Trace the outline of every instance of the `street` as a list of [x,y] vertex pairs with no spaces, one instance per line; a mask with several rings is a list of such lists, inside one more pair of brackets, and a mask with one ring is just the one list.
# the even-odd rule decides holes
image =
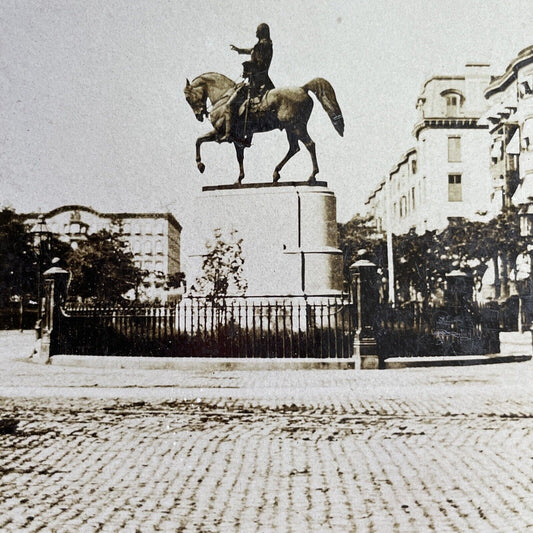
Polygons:
[[319,532],[533,531],[533,423],[533,362],[473,366],[371,371],[329,370],[198,372],[41,366],[27,361],[32,339],[29,333],[8,332],[0,337],[0,354],[2,421],[0,428],[0,462],[1,476],[0,531],[108,532],[226,532],[240,531]]

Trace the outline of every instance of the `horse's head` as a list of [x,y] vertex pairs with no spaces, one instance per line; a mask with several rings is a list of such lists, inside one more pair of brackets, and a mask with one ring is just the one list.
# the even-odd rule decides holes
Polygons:
[[204,116],[208,117],[207,108],[207,97],[205,89],[202,85],[196,85],[194,79],[192,84],[187,78],[186,82],[186,86],[184,89],[185,98],[192,109],[198,121],[203,121]]

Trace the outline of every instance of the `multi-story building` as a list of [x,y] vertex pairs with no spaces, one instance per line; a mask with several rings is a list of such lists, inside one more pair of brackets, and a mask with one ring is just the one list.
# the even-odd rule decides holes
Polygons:
[[127,244],[134,257],[135,264],[153,276],[161,278],[167,277],[180,271],[180,239],[182,227],[171,213],[100,213],[89,207],[78,205],[68,205],[56,208],[46,213],[29,213],[21,215],[25,223],[31,228],[38,224],[46,228],[48,232],[55,234],[59,239],[69,243],[74,247],[89,234],[97,232],[103,229],[118,233]]
[[463,217],[470,219],[482,219],[490,210],[490,178],[487,154],[491,143],[488,127],[479,120],[486,108],[484,91],[491,80],[487,64],[467,64],[465,74],[461,76],[436,76],[427,80],[417,101],[419,117],[413,131],[415,146],[407,152],[372,193],[366,202],[367,212],[375,218],[379,230],[389,229],[396,234],[406,233],[413,228],[418,232],[446,227],[450,218]]
[[[533,45],[521,51],[509,64],[502,75],[494,77],[484,93],[488,103],[488,108],[484,118],[489,127],[491,142],[489,158],[492,183],[492,212],[497,213],[505,206],[513,204],[519,207],[520,211],[521,233],[525,235],[533,235]],[[514,280],[530,280],[531,273],[532,255],[525,252],[516,258],[499,257],[497,267],[490,266],[486,276],[495,288],[495,296],[504,298],[515,292]],[[516,262],[517,266],[516,274],[509,269],[510,262]],[[531,298],[528,298],[528,313],[532,313]],[[528,291],[533,290],[530,285]]]
[[416,216],[425,197],[425,182],[418,170],[418,159],[416,149],[412,148],[404,154],[400,160],[391,170],[387,178],[381,181],[379,185],[373,192],[367,200],[367,212],[372,215],[375,221],[377,231],[380,233],[390,228],[397,234],[407,233],[411,227],[418,227]]
[[489,108],[485,115],[491,137],[490,162],[490,170],[493,186],[492,204],[493,210],[498,211],[504,206],[513,203],[518,206],[532,205],[533,201],[533,45],[519,53],[511,62],[502,75],[494,78],[484,92]]

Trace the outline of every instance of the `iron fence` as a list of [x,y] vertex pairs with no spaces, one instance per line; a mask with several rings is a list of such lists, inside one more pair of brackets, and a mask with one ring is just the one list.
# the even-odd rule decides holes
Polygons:
[[176,306],[155,307],[92,305],[71,305],[63,309],[58,325],[56,353],[98,355],[185,357],[328,358],[352,357],[354,324],[352,306],[344,299],[306,301],[302,298],[286,299],[281,302],[250,301],[245,299],[233,299],[213,301],[199,298],[186,299]]
[[392,308],[387,305],[379,306],[375,322],[376,339],[379,354],[384,358],[390,356],[477,355],[499,352],[499,334],[502,324],[502,315],[500,307],[496,304],[482,304],[472,303],[465,307],[424,305],[420,302],[411,302],[398,308]]
[[[220,299],[215,301],[199,298],[187,298],[177,305],[154,307],[140,306],[70,305],[61,311],[53,353],[71,354],[182,357],[314,358],[344,358],[353,356],[353,339],[357,325],[353,305],[345,298],[305,300],[301,298],[288,298],[272,302],[262,300],[236,299]],[[378,354],[381,359],[394,356],[471,355],[499,352],[498,334],[508,319],[498,304],[481,305],[473,304],[468,308],[440,307],[413,302],[396,308],[381,304],[377,308],[374,324]]]
[[38,317],[38,310],[36,305],[21,307],[18,303],[14,303],[7,306],[0,308],[0,329],[33,329]]

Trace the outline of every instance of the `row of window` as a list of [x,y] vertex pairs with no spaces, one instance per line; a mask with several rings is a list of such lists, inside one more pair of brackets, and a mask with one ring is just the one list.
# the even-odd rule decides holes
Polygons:
[[[396,188],[399,192],[401,185],[405,179],[405,171],[404,169],[403,173],[398,173],[394,174],[394,180],[396,184]],[[410,159],[409,163],[408,172],[409,170],[411,176],[415,175],[417,172],[417,161],[414,157],[413,159]]]
[[133,254],[141,254],[139,253],[150,254],[154,253],[156,254],[160,254],[164,253],[163,244],[163,240],[158,240],[154,243],[151,241],[146,241],[143,243],[135,239],[131,244],[131,249]]
[[[155,224],[151,221],[144,224],[138,223],[131,224],[129,223],[125,223],[122,228],[123,234],[139,234],[143,233],[149,235],[156,234],[164,235],[164,221],[159,221]],[[62,224],[52,222],[47,225],[52,233],[73,234],[87,233],[89,225],[85,223],[73,222]],[[109,224],[99,223],[91,226],[92,231],[98,231],[105,228],[109,229]]]
[[[400,199],[400,203],[394,202],[393,207],[393,213],[394,217],[399,216],[401,218],[407,216],[410,211],[414,211],[417,205],[416,200],[416,191],[415,187],[412,187],[408,195],[403,195]],[[462,175],[457,173],[448,175],[448,202],[462,202]]]
[[162,261],[156,261],[155,263],[151,261],[146,261],[142,262],[138,260],[134,261],[135,266],[151,272],[159,272],[164,273],[164,266]]
[[141,234],[141,233],[149,235],[152,234],[164,234],[165,225],[163,221],[158,221],[155,223],[152,221],[147,221],[143,223],[141,222],[128,223],[124,223],[123,230],[125,234]]
[[[404,195],[400,198],[399,207],[399,214],[400,218],[406,217],[408,213],[415,210],[417,205],[416,200],[416,190],[414,186],[410,188],[409,194]],[[398,204],[395,202],[393,205],[393,211],[395,218],[398,214]]]

